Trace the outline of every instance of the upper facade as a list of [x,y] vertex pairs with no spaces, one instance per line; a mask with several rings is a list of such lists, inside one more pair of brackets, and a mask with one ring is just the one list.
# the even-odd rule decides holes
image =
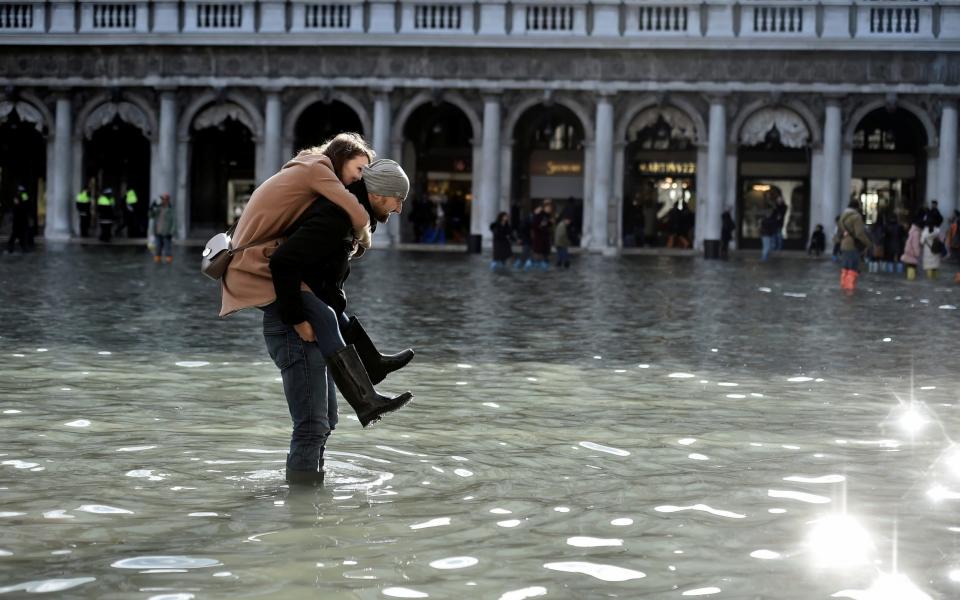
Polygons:
[[960,0],[557,0],[447,0],[439,3],[423,0],[224,0],[0,0],[0,45],[238,45],[407,46],[579,48],[863,50],[960,51]]

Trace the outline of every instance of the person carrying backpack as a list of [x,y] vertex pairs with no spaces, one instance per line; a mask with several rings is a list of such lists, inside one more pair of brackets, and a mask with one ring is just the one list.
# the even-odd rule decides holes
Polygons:
[[859,268],[862,254],[871,248],[872,242],[867,234],[863,218],[860,212],[860,204],[858,199],[852,199],[847,208],[841,215],[838,222],[838,230],[836,242],[840,243],[840,251],[841,273],[840,286],[842,290],[851,293],[855,290],[859,272]]

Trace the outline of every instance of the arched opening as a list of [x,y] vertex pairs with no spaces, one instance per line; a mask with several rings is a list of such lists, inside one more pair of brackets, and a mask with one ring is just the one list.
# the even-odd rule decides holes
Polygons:
[[922,209],[925,197],[926,173],[926,148],[928,141],[923,125],[915,115],[902,107],[891,110],[880,108],[867,114],[856,127],[853,137],[851,196],[860,200],[868,224],[891,221],[909,225],[911,218]]
[[527,109],[519,118],[513,131],[515,144],[513,172],[514,176],[513,189],[515,194],[511,209],[511,220],[517,226],[532,212],[533,208],[549,198],[553,202],[555,218],[571,217],[571,241],[578,246],[582,230],[584,174],[584,128],[575,113],[567,107],[557,104],[539,104]]
[[744,124],[739,135],[738,160],[738,248],[758,248],[761,244],[762,230],[767,226],[770,235],[779,230],[785,249],[804,249],[809,233],[810,193],[810,132],[800,115],[789,109],[767,108],[755,112]]
[[404,125],[403,163],[411,180],[412,190],[409,215],[403,225],[401,240],[422,243],[465,243],[470,231],[472,196],[472,147],[473,131],[469,120],[460,108],[448,102],[424,104],[414,111]]
[[695,127],[691,119],[680,110],[670,107],[646,110],[633,120],[627,131],[627,139],[623,199],[623,243],[624,247],[661,246],[688,248],[692,243],[697,205],[696,190],[696,176],[697,156]]
[[[112,120],[87,134],[83,150],[83,180],[92,200],[108,190],[115,201],[112,226],[114,231],[123,230],[129,238],[145,236],[148,216],[150,187],[150,142],[141,129],[123,120],[119,114],[115,114]],[[136,197],[136,203],[127,203],[127,194],[132,189]]]
[[[0,120],[0,210],[2,215],[14,214],[13,200],[19,186],[23,186],[29,202],[25,207],[32,223],[36,224],[37,233],[42,232],[45,214],[46,175],[46,142],[42,133],[37,129],[36,124],[25,120],[15,108]],[[3,218],[2,233],[4,243],[13,225],[12,218]]]
[[255,175],[255,164],[256,150],[251,129],[242,120],[242,108],[224,106],[206,111],[194,121],[191,140],[190,191],[190,219],[192,236],[201,237],[226,229],[238,218],[256,186]]
[[354,110],[344,103],[339,101],[333,101],[328,103],[322,102],[313,103],[301,113],[296,122],[294,130],[294,153],[306,148],[320,145],[324,142],[337,134],[344,132],[353,132],[365,134],[361,120]]

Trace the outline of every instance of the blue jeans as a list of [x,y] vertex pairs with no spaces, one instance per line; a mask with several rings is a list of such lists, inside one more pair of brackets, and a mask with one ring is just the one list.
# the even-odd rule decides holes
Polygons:
[[316,343],[303,341],[292,326],[282,323],[275,303],[264,308],[263,333],[269,355],[281,372],[283,387],[293,426],[286,466],[291,470],[317,471],[326,440],[338,422],[338,414],[334,380],[328,372],[325,358],[346,346],[339,332],[339,326],[349,323],[346,317],[335,312],[311,293],[301,292],[307,319],[311,323],[317,338]]
[[774,237],[770,236],[761,236],[762,246],[762,253],[761,260],[764,261],[768,260],[770,253],[773,248],[774,242]]
[[565,247],[557,247],[557,266],[567,266],[570,264],[569,253],[569,248]]
[[778,229],[776,233],[773,238],[773,250],[778,251],[783,250],[784,239],[783,238],[782,230]]
[[164,256],[172,256],[172,235],[155,235],[155,254],[157,257]]

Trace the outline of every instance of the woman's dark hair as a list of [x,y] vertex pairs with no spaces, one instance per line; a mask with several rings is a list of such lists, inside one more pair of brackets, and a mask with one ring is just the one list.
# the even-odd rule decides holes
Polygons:
[[322,154],[328,157],[332,162],[335,174],[340,178],[343,165],[347,161],[359,156],[366,156],[371,163],[377,155],[360,133],[346,132],[337,135],[325,141],[322,145],[305,149],[299,152],[297,157],[313,154]]
[[500,212],[497,217],[496,222],[501,222],[505,217],[509,217],[507,212]]

